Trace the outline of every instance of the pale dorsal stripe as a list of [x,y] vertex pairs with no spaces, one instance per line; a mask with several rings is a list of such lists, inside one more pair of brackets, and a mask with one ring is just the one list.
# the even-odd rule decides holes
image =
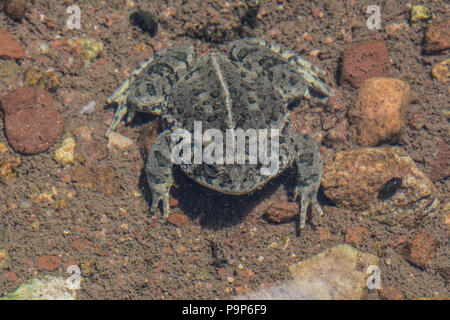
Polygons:
[[224,78],[220,67],[215,56],[211,54],[211,60],[219,79],[221,85],[225,95],[225,105],[227,112],[227,124],[228,128],[233,129],[235,128],[235,124],[233,120],[232,107],[232,102],[228,86]]

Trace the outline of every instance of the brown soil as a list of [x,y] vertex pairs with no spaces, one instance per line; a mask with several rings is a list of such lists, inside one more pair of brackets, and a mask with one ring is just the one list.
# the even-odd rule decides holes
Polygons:
[[[33,67],[45,71],[51,67],[60,74],[60,88],[53,93],[55,101],[62,104],[66,135],[73,135],[86,125],[93,137],[84,141],[81,134],[77,134],[77,164],[63,168],[51,158],[59,143],[43,154],[23,157],[15,179],[9,184],[0,184],[0,248],[7,249],[11,258],[10,267],[0,271],[0,296],[13,290],[22,282],[43,274],[67,277],[66,266],[73,264],[81,266],[83,281],[77,297],[86,299],[224,299],[244,290],[251,290],[290,278],[287,266],[337,244],[345,243],[348,229],[368,230],[361,241],[351,242],[354,247],[382,258],[382,285],[400,290],[407,299],[449,295],[449,227],[444,222],[444,205],[448,209],[450,180],[435,172],[447,171],[445,160],[436,168],[436,158],[449,143],[448,116],[442,111],[449,106],[448,84],[433,79],[430,67],[448,57],[448,53],[429,55],[423,53],[423,34],[428,22],[409,25],[408,1],[381,1],[382,30],[368,30],[366,7],[375,3],[371,0],[263,1],[257,25],[238,28],[230,17],[230,24],[216,25],[210,31],[195,27],[196,23],[210,21],[219,10],[216,1],[191,1],[183,7],[184,1],[133,1],[157,15],[160,25],[154,39],[129,24],[127,1],[84,1],[79,5],[82,13],[82,30],[65,29],[66,9],[73,1],[52,1],[34,0],[22,21],[15,21],[0,12],[0,27],[10,31],[20,42],[27,55],[20,63],[20,75],[0,79],[0,96],[21,86],[24,70]],[[321,119],[334,118],[332,123],[341,123],[346,116],[346,109],[356,98],[356,89],[339,87],[340,59],[345,48],[361,40],[374,38],[385,41],[390,59],[388,68],[391,76],[410,83],[413,98],[407,112],[407,119],[424,119],[425,126],[407,125],[396,143],[405,149],[425,173],[436,175],[434,182],[440,193],[441,204],[435,214],[425,218],[413,228],[391,227],[374,221],[362,220],[354,214],[325,203],[323,217],[312,214],[300,236],[296,236],[295,223],[270,224],[260,216],[271,202],[286,199],[284,183],[290,173],[283,175],[255,194],[237,197],[222,195],[199,186],[178,172],[172,195],[180,204],[171,211],[187,215],[189,221],[182,220],[178,227],[149,215],[150,196],[145,182],[144,159],[137,145],[126,152],[106,149],[107,141],[104,134],[114,109],[104,108],[106,99],[141,60],[169,44],[182,45],[193,43],[198,53],[226,47],[219,41],[253,34],[280,43],[328,71],[328,83],[336,89],[346,108],[334,111],[318,105],[305,121],[317,135],[322,132]],[[436,254],[423,270],[405,260],[404,251],[413,234],[419,231],[426,232],[436,240]],[[102,40],[106,47],[100,57],[86,68],[77,58],[71,65],[68,57],[77,56],[62,44],[64,39],[77,36]],[[131,125],[119,127],[118,131],[137,142],[158,123],[154,117],[140,116]],[[450,9],[444,0],[425,2],[433,14],[433,21],[448,20]],[[325,161],[329,161],[337,151],[354,149],[358,144],[348,139],[328,147]],[[94,113],[79,115],[81,108],[94,99],[98,103]],[[43,54],[38,50],[41,43],[50,44],[50,54]],[[0,142],[7,142],[4,132],[4,123],[0,120]],[[395,32],[389,26],[395,23],[405,25]],[[369,291],[369,299],[379,299],[377,291]],[[192,39],[201,32],[208,32],[203,39]],[[49,192],[53,195],[39,198],[38,193]],[[51,261],[51,269],[42,262]],[[392,239],[403,237],[399,244]],[[88,166],[84,173],[76,170]]]

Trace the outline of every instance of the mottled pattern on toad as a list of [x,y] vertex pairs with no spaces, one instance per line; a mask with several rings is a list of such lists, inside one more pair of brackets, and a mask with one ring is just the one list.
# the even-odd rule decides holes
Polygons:
[[109,103],[116,102],[118,106],[112,123],[108,129],[107,135],[116,128],[127,113],[127,121],[131,121],[137,111],[161,115],[163,122],[163,132],[158,136],[149,153],[146,169],[147,180],[152,194],[151,212],[156,211],[161,200],[164,218],[169,215],[169,193],[173,182],[171,152],[174,143],[171,139],[172,132],[179,128],[194,132],[194,121],[202,121],[203,131],[213,128],[225,133],[227,129],[279,129],[279,170],[270,176],[261,173],[262,164],[180,164],[182,171],[193,180],[218,192],[235,195],[247,194],[259,188],[290,166],[297,166],[297,184],[294,195],[300,202],[300,228],[304,227],[308,205],[312,204],[321,215],[322,211],[317,201],[317,194],[322,174],[322,162],[317,144],[310,136],[292,133],[288,107],[293,102],[310,96],[312,92],[320,93],[323,97],[333,96],[332,92],[320,78],[325,73],[297,55],[258,38],[235,40],[230,43],[226,54],[213,52],[196,59],[192,47],[170,49],[158,52],[147,60],[143,61],[127,80],[108,99]]

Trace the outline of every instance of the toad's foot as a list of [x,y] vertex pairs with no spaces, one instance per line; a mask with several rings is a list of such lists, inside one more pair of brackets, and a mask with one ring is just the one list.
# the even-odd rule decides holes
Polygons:
[[317,200],[317,194],[321,181],[323,166],[318,147],[314,139],[306,135],[294,134],[293,133],[295,158],[298,172],[298,176],[297,185],[295,191],[295,199],[300,198],[300,229],[305,228],[306,214],[309,204],[321,215],[323,215],[322,210]]
[[150,187],[152,198],[151,212],[156,213],[161,200],[163,203],[163,215],[166,219],[170,214],[169,201],[169,195],[170,189],[173,183],[171,154],[170,147],[171,131],[168,130],[161,133],[154,142],[149,153],[146,168],[146,173],[149,187]]

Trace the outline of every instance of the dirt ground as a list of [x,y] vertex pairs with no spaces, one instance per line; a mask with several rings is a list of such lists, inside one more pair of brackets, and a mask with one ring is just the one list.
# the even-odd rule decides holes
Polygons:
[[[68,1],[31,1],[25,18],[18,22],[0,12],[0,26],[13,34],[26,52],[26,58],[20,61],[20,72],[15,76],[0,79],[0,96],[23,85],[23,71],[31,67],[43,70],[54,69],[60,76],[59,88],[52,93],[65,120],[65,135],[77,137],[77,153],[85,155],[74,164],[64,167],[53,161],[53,152],[62,145],[58,143],[48,151],[34,156],[23,156],[14,183],[0,185],[0,247],[7,249],[11,259],[10,267],[0,272],[0,296],[12,291],[20,284],[39,275],[67,276],[65,268],[73,263],[81,267],[83,281],[77,297],[81,299],[224,299],[247,290],[252,290],[289,279],[288,265],[346,241],[346,229],[358,226],[368,229],[369,237],[355,248],[381,257],[382,285],[402,290],[406,298],[449,296],[449,228],[443,223],[444,205],[449,203],[449,178],[437,180],[435,184],[440,193],[440,207],[433,216],[427,217],[413,228],[390,226],[360,218],[355,214],[324,203],[324,217],[312,214],[300,236],[296,236],[295,223],[271,224],[261,217],[263,208],[272,202],[287,198],[284,182],[290,174],[283,175],[255,194],[236,197],[219,194],[196,184],[178,171],[171,196],[180,203],[171,210],[189,217],[188,223],[179,227],[151,216],[149,212],[151,197],[145,182],[143,140],[158,129],[158,118],[151,116],[141,116],[129,126],[122,125],[116,130],[137,143],[127,151],[108,149],[104,133],[115,109],[106,107],[106,100],[139,62],[157,50],[170,46],[192,43],[198,53],[224,49],[228,40],[246,36],[257,36],[276,42],[305,57],[328,72],[327,80],[348,107],[354,100],[358,90],[339,86],[340,59],[345,48],[362,39],[374,38],[384,40],[389,51],[391,76],[409,83],[413,95],[406,119],[416,112],[426,120],[421,129],[406,125],[397,144],[409,153],[421,170],[428,174],[434,171],[432,160],[442,142],[449,143],[448,116],[441,111],[449,106],[448,84],[433,79],[430,67],[444,59],[445,55],[427,55],[422,52],[423,31],[428,22],[409,25],[408,1],[346,1],[342,0],[294,1],[261,0],[260,17],[255,25],[238,29],[225,25],[211,36],[194,25],[204,23],[222,9],[215,1],[133,1],[137,5],[156,14],[159,24],[158,32],[153,38],[130,24],[128,16],[136,8],[130,6],[131,1],[84,1],[78,5],[81,9],[81,30],[68,30],[66,26]],[[436,255],[424,271],[404,260],[405,243],[395,247],[390,241],[392,236],[405,236],[407,240],[418,230],[429,232],[438,242]],[[76,55],[60,44],[64,39],[77,36],[104,42],[104,51],[88,66],[68,58]],[[382,27],[379,31],[366,28],[367,5],[381,5]],[[423,1],[433,14],[433,21],[448,18],[450,10],[445,0]],[[101,176],[97,184],[82,183],[76,179],[79,167],[89,167]],[[330,157],[338,151],[355,149],[358,145],[350,139],[327,149]],[[39,262],[44,256],[56,256],[60,258],[54,271],[44,270]],[[318,105],[316,112],[328,113],[338,121],[346,117],[346,112],[333,113]],[[80,115],[80,109],[91,101],[97,101],[94,113]],[[80,127],[91,128],[91,140],[87,142],[79,138]],[[399,32],[386,32],[386,26],[405,23]],[[52,191],[49,201],[38,201],[36,194]],[[321,133],[320,117],[312,122],[312,132]],[[0,121],[0,142],[7,142],[2,121]],[[50,53],[44,54],[39,49],[42,42],[50,45]],[[378,291],[369,291],[368,299],[379,299]],[[322,230],[330,231],[324,238]]]

